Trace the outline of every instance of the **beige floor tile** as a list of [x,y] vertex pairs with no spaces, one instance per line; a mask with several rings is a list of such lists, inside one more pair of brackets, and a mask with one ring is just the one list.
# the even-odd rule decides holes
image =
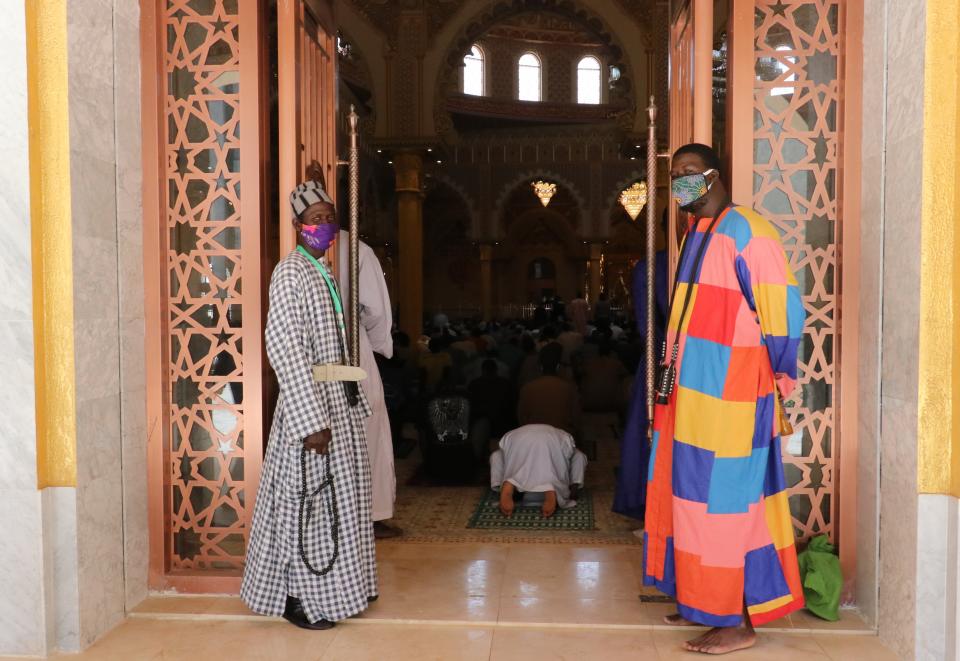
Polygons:
[[[654,626],[667,626],[664,621],[664,617],[677,613],[677,608],[675,603],[645,603],[643,613],[644,623]],[[794,628],[791,619],[789,615],[758,627],[761,630],[767,629],[788,630],[792,632]]]
[[441,626],[359,625],[338,626],[337,635],[322,658],[326,661],[488,661],[493,635],[491,629]]
[[836,622],[827,621],[816,616],[805,609],[801,609],[791,615],[795,628],[805,630],[821,631],[840,630],[848,630],[867,631],[871,629],[857,611],[849,609],[840,610],[840,620]]
[[564,661],[612,661],[644,659],[657,659],[656,650],[650,631],[616,631],[509,629],[497,629],[494,635],[490,661],[528,661],[532,659]]
[[825,633],[821,634],[814,634],[813,637],[833,661],[898,661],[898,656],[891,650],[883,645],[878,638],[872,635],[860,635],[838,634],[831,635]]
[[200,614],[207,615],[255,615],[246,606],[239,597],[219,596],[185,597],[181,596],[153,596],[147,598],[132,611],[139,615],[155,614],[178,615]]
[[580,599],[558,598],[516,597],[502,596],[500,603],[499,622],[519,623],[582,624],[646,625],[649,618],[645,616],[645,606],[637,599]]
[[545,564],[557,562],[571,562],[584,561],[641,563],[642,547],[612,546],[606,546],[582,547],[570,545],[562,545],[553,546],[528,544],[530,545],[511,545],[507,551],[507,560],[509,564],[524,563],[531,562]]
[[513,597],[617,599],[629,600],[639,598],[640,582],[631,564],[623,561],[600,562],[596,561],[563,561],[553,560],[538,563],[533,557],[522,561],[508,561],[503,583],[503,595]]
[[418,598],[405,593],[391,591],[382,593],[379,598],[359,619],[426,620],[493,623],[497,621],[500,605],[498,596],[478,596],[472,597],[457,595],[449,595],[446,599]]
[[147,598],[134,608],[133,612],[139,614],[200,614],[208,612],[217,598],[204,596],[189,597],[172,595],[168,596],[151,596]]
[[481,596],[498,597],[502,586],[505,566],[504,561],[490,560],[475,560],[400,559],[380,561],[378,569],[381,595],[399,594],[413,599],[447,601],[453,595],[464,597],[476,597]]
[[180,620],[155,620],[141,619],[127,621],[81,655],[68,657],[80,661],[151,661],[155,659],[166,661],[186,661],[198,659],[241,659],[253,661],[283,659],[297,659],[301,661],[317,661],[334,639],[335,632],[315,632],[298,629],[284,622],[267,621],[257,622],[218,622],[214,621],[192,622]]
[[[829,658],[823,649],[811,635],[803,634],[765,633],[761,632],[756,645],[752,649],[738,651],[734,658],[738,661],[802,661],[825,660]],[[687,652],[681,648],[682,643],[696,636],[697,631],[666,631],[662,630],[652,632],[660,660],[671,661],[675,659],[704,659],[703,655]]]
[[255,615],[239,597],[215,597],[207,614],[224,615]]
[[416,560],[477,560],[506,561],[509,547],[505,544],[463,543],[426,543],[406,542],[400,541],[377,542],[377,555],[378,561],[403,559]]

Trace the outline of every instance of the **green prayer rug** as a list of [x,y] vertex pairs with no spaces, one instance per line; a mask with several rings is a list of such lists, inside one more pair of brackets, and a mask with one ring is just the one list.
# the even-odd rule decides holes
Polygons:
[[466,528],[514,530],[540,530],[591,531],[595,529],[592,493],[588,491],[581,491],[578,497],[576,506],[565,509],[558,508],[555,514],[549,518],[542,517],[540,506],[521,506],[518,501],[512,517],[508,518],[502,515],[499,509],[499,493],[488,489],[481,498]]

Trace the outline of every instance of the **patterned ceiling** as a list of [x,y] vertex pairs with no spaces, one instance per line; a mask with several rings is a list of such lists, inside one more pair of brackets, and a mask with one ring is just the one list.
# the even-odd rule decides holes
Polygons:
[[[423,12],[427,17],[428,39],[432,39],[451,19],[463,5],[463,0],[343,0],[350,4],[373,25],[386,35],[391,41],[395,41],[397,26],[401,25],[400,16],[406,12]],[[666,5],[666,0],[614,0],[646,30],[650,30],[659,5]],[[612,0],[581,0],[576,3],[566,0],[544,0],[544,5],[555,4],[579,4],[588,9],[595,2],[608,2]],[[478,12],[494,2],[485,3],[470,0],[471,5],[476,5]]]
[[428,37],[433,38],[461,7],[463,3],[459,0],[345,0],[351,5],[374,26],[389,37],[392,42],[396,39],[396,30],[400,23],[400,16],[405,12],[418,11],[422,10],[427,17]]

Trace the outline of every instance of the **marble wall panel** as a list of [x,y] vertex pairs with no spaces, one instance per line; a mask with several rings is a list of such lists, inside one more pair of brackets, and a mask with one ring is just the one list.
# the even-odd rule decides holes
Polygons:
[[879,630],[881,639],[903,658],[913,658],[916,620],[917,484],[916,476],[917,464],[916,440],[917,434],[917,410],[915,402],[884,396],[881,401],[882,410],[880,568],[880,581]]
[[0,320],[0,370],[4,376],[0,381],[0,431],[0,489],[12,489],[35,490],[37,483],[36,460],[36,448],[33,325],[29,320]]
[[[68,65],[69,77],[68,86],[70,110],[71,151],[87,155],[102,162],[112,162],[114,150],[113,131],[113,104],[108,101],[113,98],[113,0],[67,0]],[[113,177],[105,179],[113,187]],[[106,199],[113,200],[113,195]]]
[[139,604],[147,595],[149,545],[148,522],[148,494],[145,486],[147,481],[146,427],[144,405],[146,393],[142,390],[125,389],[122,395],[123,425],[123,468],[122,477],[123,501],[125,604],[127,612]]
[[[30,320],[32,316],[32,293],[31,252],[29,214],[29,187],[26,141],[20,148],[13,145],[6,148],[0,147],[0,232],[0,282],[4,282],[4,294],[0,299],[0,320]],[[0,145],[5,137],[0,133]],[[0,112],[5,104],[0,103]]]
[[[886,103],[888,139],[903,136],[922,127],[922,116],[924,67],[925,5],[925,0],[912,0],[908,2],[887,2],[887,20],[890,27],[887,31],[887,61],[889,65],[887,72]],[[919,142],[916,147],[919,154]]]
[[147,596],[149,545],[147,495],[146,415],[143,274],[142,150],[141,146],[139,0],[114,0],[114,60],[116,195],[117,212],[118,284],[119,297],[123,468],[123,510],[125,581],[125,604],[129,611]]
[[0,239],[0,280],[3,284],[3,295],[0,299],[0,379],[0,495],[0,530],[5,531],[0,548],[0,654],[43,655],[47,647],[44,584],[44,567],[41,493],[37,489],[31,252],[26,47],[24,3],[7,7],[0,25],[0,71],[0,118]]
[[[68,0],[68,30],[72,206],[74,238],[75,346],[77,398],[78,483],[77,492],[77,563],[80,619],[79,644],[86,647],[122,619],[125,615],[123,453],[122,420],[122,340],[119,233],[117,111],[139,113],[138,107],[116,89],[117,63],[114,0]],[[142,389],[142,379],[134,379],[134,385]],[[124,125],[129,131],[130,119],[126,116]],[[130,57],[129,47],[123,57]]]
[[45,488],[41,493],[43,508],[43,541],[45,565],[45,586],[47,649],[71,652],[80,650],[80,623],[78,574],[76,489],[72,487]]
[[74,255],[74,321],[93,320],[116,317],[118,307],[117,266],[117,246],[115,237],[105,239],[83,234],[77,234],[73,237]]
[[103,476],[77,487],[78,536],[77,540],[80,620],[80,645],[85,648],[123,620],[125,593],[123,580],[124,550],[121,527],[123,519],[122,488],[122,477],[119,470],[112,474]]
[[897,398],[917,401],[919,323],[920,261],[919,249],[903,250],[903,246],[917,246],[920,233],[920,186],[922,153],[919,147],[919,138],[887,140],[887,168],[885,200],[883,283],[883,359],[882,376],[883,392]]
[[[116,243],[116,164],[112,159],[106,160],[90,152],[71,146],[71,161],[72,225],[74,235],[95,238]],[[99,121],[105,122],[98,130],[99,139],[113,143],[112,116]],[[71,117],[81,112],[77,105],[71,99]],[[75,262],[80,257],[75,248],[74,254]],[[99,257],[95,253],[84,257]],[[71,141],[75,130],[71,127]]]
[[0,549],[0,585],[4,586],[0,599],[0,654],[41,655],[46,654],[46,626],[44,590],[44,563],[42,537],[42,515],[41,492],[35,488],[29,489],[16,489],[0,488],[0,530],[17,532],[14,534],[5,534]]
[[957,605],[956,601],[957,567],[958,500],[948,495],[920,494],[918,505],[917,609],[916,658],[920,661],[954,661]]

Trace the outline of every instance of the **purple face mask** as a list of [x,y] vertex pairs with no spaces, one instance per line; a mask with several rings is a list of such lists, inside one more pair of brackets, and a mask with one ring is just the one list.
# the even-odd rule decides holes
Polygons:
[[339,225],[335,223],[324,223],[317,225],[303,225],[300,234],[306,246],[314,250],[322,251],[326,251],[336,238],[339,231]]

